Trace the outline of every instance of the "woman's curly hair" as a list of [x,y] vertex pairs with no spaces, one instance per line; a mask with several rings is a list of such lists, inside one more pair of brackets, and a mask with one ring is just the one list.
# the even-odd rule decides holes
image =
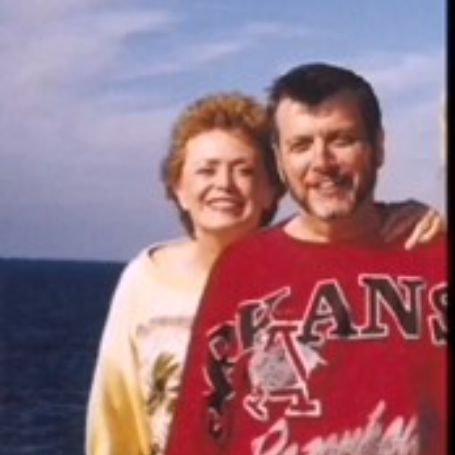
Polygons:
[[286,192],[277,172],[275,159],[270,140],[270,120],[264,106],[252,98],[235,92],[205,96],[197,100],[186,108],[176,121],[172,130],[170,144],[167,155],[162,164],[162,178],[168,198],[174,201],[179,211],[180,218],[189,235],[194,231],[190,217],[180,206],[175,193],[175,188],[180,178],[185,158],[185,147],[189,140],[199,134],[216,129],[236,132],[249,141],[257,148],[263,160],[269,182],[274,188],[276,197],[272,206],[263,212],[261,218],[261,226],[267,225],[273,218],[276,212],[279,199]]

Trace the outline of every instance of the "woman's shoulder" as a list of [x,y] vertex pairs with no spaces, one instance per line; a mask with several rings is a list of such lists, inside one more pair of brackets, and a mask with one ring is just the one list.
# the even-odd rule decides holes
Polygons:
[[190,242],[184,238],[177,238],[166,242],[156,243],[151,245],[142,251],[139,255],[139,257],[146,255],[149,261],[159,266],[165,266],[179,261],[185,253]]
[[141,249],[125,266],[121,274],[120,283],[131,285],[134,283],[141,283],[155,280],[157,276],[161,274],[162,265],[167,262],[168,256],[185,240],[179,239],[152,243]]
[[172,240],[167,242],[162,242],[150,244],[139,251],[126,265],[122,272],[115,289],[113,306],[124,307],[131,311],[133,307],[139,309],[143,307],[150,309],[151,302],[160,298],[158,296],[170,293],[174,293],[175,281],[172,274],[167,265],[167,255],[182,241],[176,240]]

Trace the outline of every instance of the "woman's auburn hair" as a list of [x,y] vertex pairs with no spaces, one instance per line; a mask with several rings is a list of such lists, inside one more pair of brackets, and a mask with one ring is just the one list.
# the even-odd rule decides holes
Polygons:
[[186,154],[185,147],[189,140],[202,133],[217,129],[235,133],[252,144],[260,152],[270,184],[275,188],[276,201],[272,206],[261,218],[261,226],[268,224],[276,212],[278,200],[284,193],[284,188],[277,171],[275,160],[270,140],[271,125],[269,116],[264,106],[251,97],[243,95],[237,92],[204,96],[188,106],[177,119],[172,129],[169,148],[166,156],[162,164],[162,178],[165,188],[167,197],[175,203],[178,209],[181,221],[187,231],[191,236],[193,229],[190,217],[180,206],[175,192],[175,188],[180,178]]

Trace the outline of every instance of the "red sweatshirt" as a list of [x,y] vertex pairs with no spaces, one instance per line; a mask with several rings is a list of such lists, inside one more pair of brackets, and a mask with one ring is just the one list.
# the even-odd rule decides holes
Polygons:
[[166,455],[209,455],[220,454],[245,455],[441,455],[446,453],[447,427],[446,339],[447,273],[446,243],[441,241],[408,253],[395,246],[365,249],[343,246],[327,246],[294,240],[279,227],[252,237],[230,249],[217,264],[207,287],[194,328],[179,400]]

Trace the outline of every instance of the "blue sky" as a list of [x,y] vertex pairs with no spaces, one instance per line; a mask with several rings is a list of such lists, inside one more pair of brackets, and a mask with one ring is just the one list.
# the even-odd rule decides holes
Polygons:
[[[185,0],[147,1],[123,0],[2,0],[0,4],[0,225],[0,257],[99,259],[128,259],[146,244],[182,235],[172,203],[166,201],[159,176],[160,163],[166,151],[170,127],[181,108],[199,96],[218,91],[240,90],[264,101],[267,87],[276,76],[297,64],[310,61],[325,61],[345,65],[367,77],[374,85],[383,105],[386,134],[386,163],[379,178],[378,197],[389,201],[414,197],[444,210],[444,169],[442,161],[441,117],[446,84],[446,4],[441,0],[326,0],[241,1]],[[293,205],[285,201],[278,217],[288,214]]]

